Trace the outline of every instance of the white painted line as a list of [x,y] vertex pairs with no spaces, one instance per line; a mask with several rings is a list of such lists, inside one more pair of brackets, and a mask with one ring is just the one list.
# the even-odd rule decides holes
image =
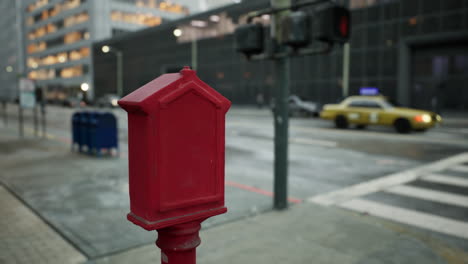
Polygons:
[[462,165],[456,165],[458,166],[454,166],[449,169],[452,170],[460,172],[467,173],[468,173],[468,166]]
[[291,143],[296,143],[305,144],[322,146],[329,147],[336,147],[337,145],[337,143],[332,141],[320,140],[304,138],[299,138],[293,137],[295,138],[290,138],[289,141]]
[[393,174],[386,177],[381,178],[358,184],[336,191],[331,192],[323,195],[319,195],[314,197],[309,198],[307,201],[327,206],[335,204],[339,204],[360,196],[362,196],[385,189],[391,186],[403,184],[414,180],[418,178],[419,174],[411,171],[401,173]]
[[415,211],[388,205],[378,203],[371,201],[360,199],[355,199],[339,205],[340,207],[364,213],[402,223],[430,230],[449,235],[456,236],[461,238],[468,239],[468,223],[430,214]]
[[437,183],[440,183],[449,185],[453,185],[463,187],[468,187],[468,179],[461,178],[459,177],[451,176],[440,174],[429,174],[429,175],[422,177],[421,180]]
[[399,185],[418,179],[421,175],[425,175],[429,173],[441,171],[451,166],[468,161],[468,151],[448,158],[402,172],[391,174],[384,177],[357,184],[343,189],[311,197],[307,199],[307,201],[327,206],[340,203],[345,202],[357,197],[362,196],[389,188],[389,187]]
[[438,202],[446,204],[459,206],[468,208],[468,196],[461,195],[444,192],[423,188],[411,186],[403,185],[399,185],[401,186],[396,186],[389,189],[385,190],[385,192],[421,199],[431,201]]

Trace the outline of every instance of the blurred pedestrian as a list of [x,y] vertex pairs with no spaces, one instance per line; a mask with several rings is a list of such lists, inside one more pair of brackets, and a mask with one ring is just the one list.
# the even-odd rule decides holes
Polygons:
[[263,108],[264,102],[264,98],[263,93],[258,93],[256,97],[256,101],[258,108],[261,108],[259,109]]

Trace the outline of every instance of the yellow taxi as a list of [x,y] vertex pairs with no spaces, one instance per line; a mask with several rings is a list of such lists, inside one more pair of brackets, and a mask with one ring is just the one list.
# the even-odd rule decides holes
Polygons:
[[336,127],[344,129],[349,127],[350,124],[356,125],[357,128],[363,129],[369,125],[375,125],[392,126],[400,133],[408,133],[412,131],[423,131],[434,126],[442,121],[441,117],[435,113],[427,111],[407,108],[397,107],[393,105],[383,96],[350,96],[338,104],[330,104],[324,105],[323,109],[320,114],[321,118],[334,121]]

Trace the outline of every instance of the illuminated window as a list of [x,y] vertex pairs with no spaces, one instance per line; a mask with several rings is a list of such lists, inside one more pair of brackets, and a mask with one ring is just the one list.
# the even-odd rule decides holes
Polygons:
[[172,3],[171,1],[166,1],[146,0],[137,0],[135,3],[136,6],[139,7],[149,8],[162,10],[162,11],[180,14],[189,14],[189,9],[186,7],[179,4]]
[[90,53],[89,47],[82,47],[82,48],[68,52],[62,52],[41,57],[27,57],[27,67],[34,69],[40,66],[44,66],[57,64],[64,63],[68,61],[78,60],[84,58],[89,57]]
[[45,42],[39,42],[41,43],[33,44],[35,43],[28,45],[27,50],[28,54],[29,53],[39,52],[45,50],[47,45],[46,44]]
[[156,26],[161,24],[162,23],[162,19],[160,17],[154,16],[150,14],[130,13],[123,12],[119,11],[112,11],[111,14],[111,20],[115,21],[119,21],[127,23],[143,25],[150,26]]
[[68,54],[65,52],[57,54],[56,59],[57,62],[59,63],[63,63],[67,61],[68,59]]
[[56,57],[51,55],[49,55],[47,56],[41,60],[41,63],[44,65],[49,65],[57,63]]
[[85,12],[78,14],[66,18],[62,21],[46,24],[48,25],[35,29],[37,30],[33,30],[28,33],[28,39],[33,40],[55,32],[60,29],[65,27],[69,27],[78,24],[85,22],[89,20],[89,15]]
[[29,78],[35,80],[43,80],[52,79],[56,77],[56,73],[54,69],[48,69],[50,70],[42,69],[40,70],[38,70],[29,72],[28,77]]
[[50,2],[47,0],[39,0],[35,2],[29,5],[28,4],[27,11],[30,12],[31,12],[43,6],[48,4]]
[[47,32],[48,34],[53,33],[57,31],[57,26],[54,24],[48,24],[47,27]]
[[70,44],[79,41],[83,39],[83,32],[72,32],[67,34],[66,34],[63,39],[63,40],[65,44]]
[[63,22],[64,27],[67,27],[82,23],[89,20],[89,15],[85,12],[79,14],[65,18]]
[[30,68],[37,68],[39,66],[40,60],[38,58],[30,57],[27,60],[27,66]]
[[76,66],[65,68],[61,70],[60,75],[63,78],[71,78],[81,76],[83,75],[83,66],[81,65],[77,65],[79,66]]
[[[26,20],[26,24],[29,25],[33,25],[33,24],[42,20],[45,20],[57,15],[62,12],[68,10],[75,8],[79,6],[80,6],[83,1],[81,0],[67,0],[62,3],[57,3],[54,7],[44,10],[38,15],[32,16],[27,18]],[[40,0],[42,1],[37,1],[37,2],[28,6],[27,11],[31,12],[36,9],[43,6],[43,5],[48,4],[48,0]],[[39,4],[37,3],[42,2]]]

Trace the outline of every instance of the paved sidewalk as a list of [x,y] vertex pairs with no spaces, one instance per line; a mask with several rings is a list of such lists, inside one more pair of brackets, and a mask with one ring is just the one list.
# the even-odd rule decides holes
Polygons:
[[[11,133],[0,133],[2,142],[0,179],[14,183],[14,189],[22,198],[32,203],[42,199],[41,206],[33,207],[42,215],[48,216],[47,211],[57,212],[56,219],[70,219],[79,234],[71,232],[70,226],[57,225],[59,234],[0,184],[0,264],[19,263],[89,263],[98,264],[113,263],[120,264],[159,263],[159,251],[153,243],[137,247],[128,247],[113,254],[85,257],[66,241],[62,236],[83,238],[85,233],[100,232],[109,233],[109,239],[98,237],[99,246],[106,248],[112,243],[130,245],[121,242],[139,236],[139,232],[152,236],[156,241],[156,232],[151,233],[137,229],[123,218],[126,212],[114,208],[115,203],[128,203],[128,196],[116,195],[121,189],[122,182],[115,176],[119,171],[113,160],[94,160],[69,153],[67,146],[47,141],[39,144],[31,140],[13,140],[17,136]],[[309,203],[302,203],[280,212],[272,211],[203,229],[201,233],[202,244],[198,249],[198,263],[215,264],[253,263],[264,264],[276,263],[319,264],[437,264],[441,263],[456,264],[468,264],[468,252],[448,243],[427,231],[353,212]],[[99,163],[109,174],[98,175],[103,179],[102,184],[95,184],[96,174],[92,170]],[[42,168],[40,181],[34,182],[26,176],[31,168]],[[123,225],[110,225],[106,218],[100,218],[108,212],[112,212],[109,217],[122,219]],[[64,203],[63,196],[74,202],[80,201],[86,208],[81,207],[71,208],[72,203]],[[98,188],[102,195],[94,198],[91,188]],[[77,216],[89,215],[92,226]],[[89,241],[82,239],[83,248],[91,247]],[[99,203],[106,205],[109,209],[96,208]],[[71,186],[63,189],[60,182],[65,182]],[[79,178],[78,174],[86,175],[86,182]],[[54,197],[51,193],[55,191],[63,195]],[[13,166],[17,168],[14,175],[10,173]]]
[[70,245],[59,235],[6,189],[0,184],[0,263],[13,263],[18,264],[43,263],[47,264],[80,263],[84,262],[86,258]]
[[[212,264],[219,263],[231,264],[247,263],[268,264],[272,263],[323,264],[387,264],[391,263],[408,264],[423,264],[448,263],[459,264],[468,263],[468,253],[443,243],[434,237],[422,232],[363,214],[358,214],[338,209],[325,207],[309,203],[292,206],[289,210],[277,212],[271,212],[201,231],[202,245],[197,249],[198,263]],[[158,263],[159,257],[159,249],[152,244],[127,251],[118,255],[109,256],[89,262],[95,264],[105,264],[109,263],[118,264],[130,263],[135,264]]]

